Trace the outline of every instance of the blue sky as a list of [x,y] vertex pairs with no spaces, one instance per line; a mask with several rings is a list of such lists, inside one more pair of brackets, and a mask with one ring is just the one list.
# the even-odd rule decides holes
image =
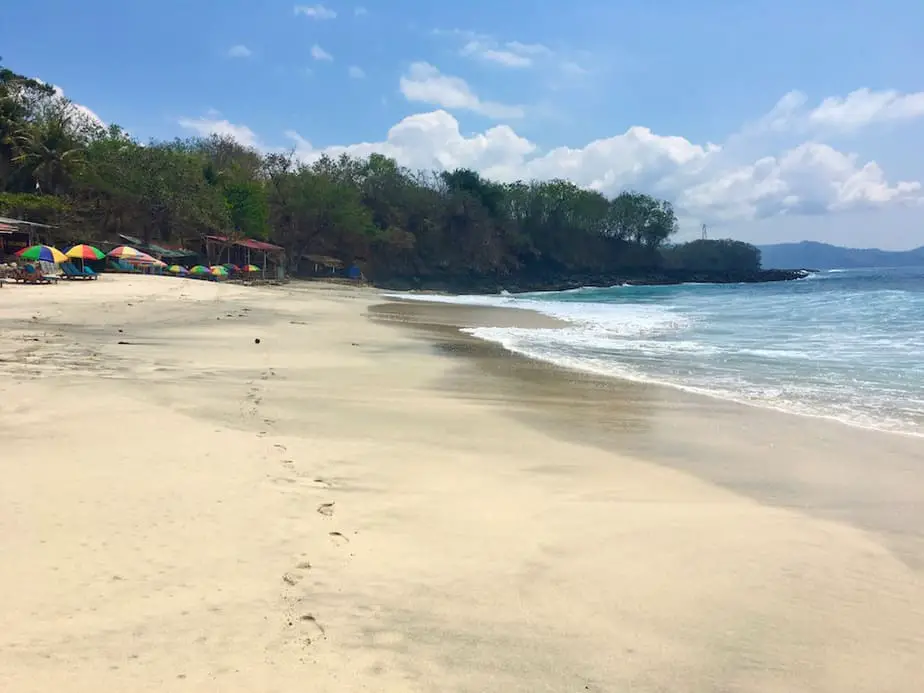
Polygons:
[[687,235],[708,221],[716,233],[759,242],[811,238],[854,245],[908,247],[924,243],[924,207],[918,181],[924,181],[924,80],[919,47],[924,45],[924,3],[909,0],[859,1],[730,0],[606,2],[599,0],[434,3],[417,0],[306,3],[223,0],[136,2],[55,0],[13,4],[4,9],[4,25],[29,31],[5,31],[1,53],[7,66],[58,85],[68,97],[144,140],[225,131],[264,149],[294,147],[307,162],[334,145],[358,154],[382,150],[412,167],[466,165],[498,178],[565,177],[610,193],[630,186],[675,200]]

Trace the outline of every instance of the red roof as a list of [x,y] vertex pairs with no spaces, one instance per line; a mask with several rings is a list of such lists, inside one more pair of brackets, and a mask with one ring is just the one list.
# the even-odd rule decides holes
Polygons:
[[285,248],[272,244],[247,238],[237,241],[233,241],[229,238],[225,236],[209,235],[206,239],[224,242],[229,242],[239,246],[246,247],[254,250],[267,251],[283,251]]

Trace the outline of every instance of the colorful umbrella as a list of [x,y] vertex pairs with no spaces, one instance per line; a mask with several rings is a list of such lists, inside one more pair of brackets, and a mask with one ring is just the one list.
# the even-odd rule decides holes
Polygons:
[[79,244],[70,248],[65,254],[68,258],[75,259],[79,259],[85,261],[91,261],[104,259],[105,255],[102,251],[92,246],[85,244]]
[[237,265],[230,263],[226,263],[221,266],[223,267],[229,271],[229,272],[240,271],[240,269]]
[[216,277],[229,277],[229,270],[225,266],[219,265],[217,266],[213,266],[209,268],[210,274]]
[[252,264],[248,264],[242,268],[242,271],[250,273],[253,272],[260,272],[261,268],[258,266]]
[[24,260],[53,262],[55,264],[60,264],[68,261],[68,257],[59,250],[53,247],[45,245],[33,245],[17,252],[16,255]]
[[203,265],[196,265],[189,270],[190,274],[202,276],[207,275],[210,273],[210,268]]
[[167,268],[170,273],[181,275],[190,273],[188,269],[182,266],[174,264]]
[[134,248],[122,245],[117,247],[108,253],[109,257],[113,258],[129,260],[146,254]]

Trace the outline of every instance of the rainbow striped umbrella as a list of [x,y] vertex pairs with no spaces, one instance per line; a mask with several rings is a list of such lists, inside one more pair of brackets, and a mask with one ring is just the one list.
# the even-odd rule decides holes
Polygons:
[[226,267],[221,265],[209,267],[209,271],[212,276],[219,277],[229,277],[229,271]]
[[66,257],[73,259],[78,259],[84,261],[88,261],[101,260],[105,258],[105,254],[97,248],[86,244],[80,244],[72,247],[65,253]]
[[188,269],[182,266],[174,264],[168,267],[167,270],[168,272],[179,275],[184,275],[189,273]]
[[33,245],[17,252],[16,255],[24,260],[35,261],[44,261],[56,264],[64,263],[68,261],[68,257],[58,249],[47,245]]
[[109,257],[113,258],[129,260],[144,256],[151,257],[140,251],[131,247],[122,245],[117,247],[108,253]]
[[222,266],[230,272],[240,271],[240,268],[236,265],[232,263],[224,263]]
[[196,265],[189,270],[189,273],[194,275],[201,276],[208,275],[210,272],[210,268],[203,265]]
[[242,268],[242,271],[250,273],[253,272],[260,272],[261,268],[253,264],[248,264]]

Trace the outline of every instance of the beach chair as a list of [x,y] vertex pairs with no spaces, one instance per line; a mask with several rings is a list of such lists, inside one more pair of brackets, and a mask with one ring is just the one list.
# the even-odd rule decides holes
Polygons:
[[41,270],[30,264],[21,268],[17,274],[16,279],[17,282],[32,284],[46,284],[51,282],[47,279],[46,279],[41,271]]
[[75,265],[69,262],[61,265],[61,269],[63,273],[64,278],[68,280],[81,279],[87,278],[85,274]]
[[83,273],[87,279],[93,280],[98,279],[98,273],[94,271],[91,267],[85,265],[82,269]]

